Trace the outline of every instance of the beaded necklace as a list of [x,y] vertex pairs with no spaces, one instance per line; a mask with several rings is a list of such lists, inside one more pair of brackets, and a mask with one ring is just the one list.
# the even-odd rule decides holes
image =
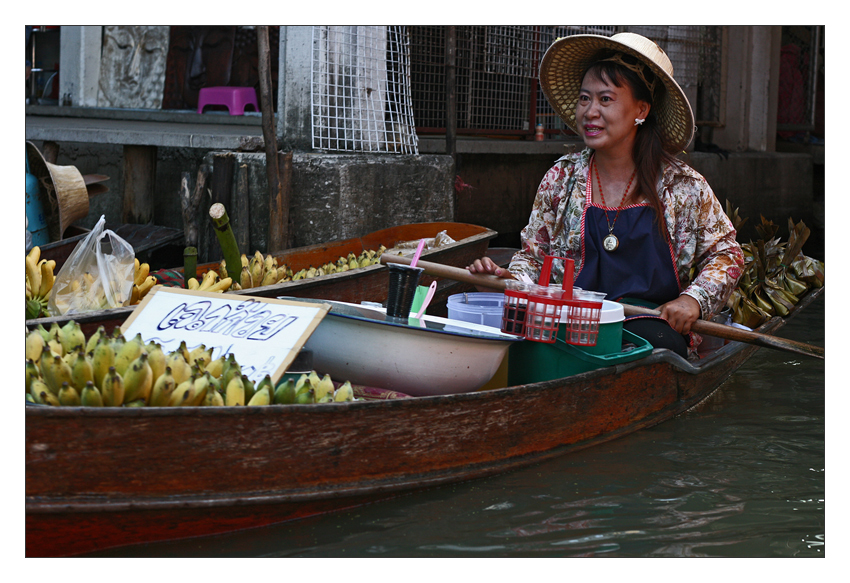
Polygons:
[[606,251],[611,252],[615,251],[619,245],[619,240],[613,233],[614,226],[624,205],[633,180],[636,175],[636,169],[634,170],[623,194],[623,197],[615,215],[613,223],[610,221],[598,172],[598,167],[594,160],[593,165],[599,192],[608,227],[609,234],[603,240],[603,247]]

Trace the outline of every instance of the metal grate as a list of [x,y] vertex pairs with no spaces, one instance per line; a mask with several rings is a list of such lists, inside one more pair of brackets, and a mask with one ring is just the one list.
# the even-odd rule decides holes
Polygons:
[[[676,79],[683,88],[695,87],[706,94],[707,120],[717,121],[720,117],[722,27],[676,26],[652,26],[632,27],[610,26],[458,26],[457,31],[457,133],[473,133],[530,135],[537,124],[542,125],[547,136],[571,133],[551,107],[537,85],[538,63],[547,49],[556,38],[577,34],[597,34],[607,36],[626,31],[637,32],[657,42],[667,53],[673,63]],[[445,127],[445,27],[437,26],[409,26],[411,37],[411,65],[413,106],[420,132],[443,132]]]
[[418,154],[418,146],[410,94],[409,38],[403,26],[313,26],[313,55],[311,76],[312,134],[312,147],[317,150]]

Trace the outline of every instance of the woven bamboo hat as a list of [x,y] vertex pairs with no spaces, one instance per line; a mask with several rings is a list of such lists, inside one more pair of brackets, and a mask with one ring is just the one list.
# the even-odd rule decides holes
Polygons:
[[75,166],[60,166],[47,162],[34,144],[27,140],[26,148],[30,171],[39,180],[39,195],[48,225],[48,230],[51,240],[60,240],[68,226],[88,215],[89,209],[89,195],[85,180],[79,171]]
[[600,51],[616,51],[635,57],[650,68],[666,89],[659,98],[657,89],[651,111],[657,116],[664,149],[674,155],[685,149],[692,139],[695,129],[693,112],[684,93],[673,77],[673,66],[665,52],[653,41],[635,33],[619,33],[609,37],[598,35],[575,35],[557,39],[546,52],[540,66],[539,78],[543,92],[554,109],[570,129],[577,133],[575,112],[584,72],[592,63],[597,62]]

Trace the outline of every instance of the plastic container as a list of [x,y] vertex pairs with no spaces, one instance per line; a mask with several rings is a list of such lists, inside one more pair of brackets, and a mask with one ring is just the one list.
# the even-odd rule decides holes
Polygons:
[[502,293],[473,292],[457,294],[450,296],[447,302],[448,318],[497,328],[501,328],[505,297]]
[[559,332],[559,338],[569,344],[580,346],[592,354],[606,354],[618,351],[622,341],[623,335],[624,310],[621,304],[606,300],[602,300],[595,316],[599,320],[587,328],[588,336],[591,332],[595,337],[591,345],[587,340],[583,343],[569,341],[567,334],[575,335],[581,333],[576,331],[576,327],[566,322],[569,317],[567,306],[563,311],[561,320],[563,324]]
[[623,330],[623,343],[616,351],[605,354],[593,354],[588,351],[588,347],[582,347],[565,344],[559,337],[555,343],[521,342],[511,346],[509,351],[508,382],[509,386],[538,382],[542,382],[574,375],[606,367],[629,362],[648,356],[652,351],[652,346],[644,338]]
[[388,263],[389,275],[389,286],[386,312],[388,317],[407,319],[410,314],[412,304],[423,268],[394,263]]

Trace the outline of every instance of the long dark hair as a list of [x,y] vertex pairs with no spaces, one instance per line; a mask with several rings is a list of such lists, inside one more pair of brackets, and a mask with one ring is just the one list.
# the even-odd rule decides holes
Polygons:
[[[586,69],[582,78],[589,73],[594,77],[605,83],[610,83],[618,87],[629,86],[635,99],[647,102],[651,107],[645,122],[638,128],[632,154],[636,167],[636,187],[634,196],[641,194],[647,198],[656,215],[658,225],[666,239],[668,235],[663,220],[663,206],[655,187],[664,162],[679,165],[680,161],[664,149],[654,104],[662,102],[666,88],[650,69],[631,56],[617,53],[618,57],[635,67],[642,66],[644,81],[633,69],[608,59],[615,53],[603,53]],[[656,87],[653,94],[647,83]]]

